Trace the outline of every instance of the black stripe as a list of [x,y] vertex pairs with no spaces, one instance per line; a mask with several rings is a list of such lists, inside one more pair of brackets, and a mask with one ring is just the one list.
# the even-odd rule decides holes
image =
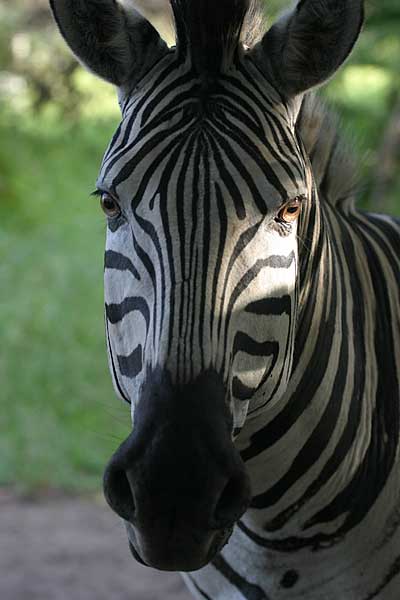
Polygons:
[[134,232],[132,226],[131,228],[132,240],[135,252],[142,263],[148,274],[151,280],[154,294],[153,309],[153,343],[155,343],[156,332],[157,314],[157,307],[158,305],[156,301],[156,276],[154,266],[148,255],[138,243],[135,237]]
[[218,137],[210,127],[204,127],[208,134],[208,141],[213,153],[213,157],[217,168],[219,177],[226,187],[232,199],[238,219],[243,220],[246,216],[245,206],[243,202],[243,198],[234,178],[226,165],[215,139]]
[[[197,294],[191,294],[192,302],[192,308],[190,320],[191,324],[190,331],[190,342],[188,346],[188,351],[189,353],[194,346],[194,335],[196,323],[196,306]],[[193,290],[197,289],[199,274],[199,251],[197,247],[195,252],[194,267],[194,273]],[[193,379],[194,377],[194,363],[193,358],[191,354],[189,354],[188,359],[190,367],[190,378]]]
[[260,356],[264,357],[271,356],[273,357],[273,366],[276,360],[279,350],[279,344],[275,341],[270,341],[258,342],[243,332],[239,331],[235,335],[232,353],[233,357],[234,358],[238,352],[244,352],[249,355],[254,356]]
[[[150,238],[156,250],[159,263],[159,270],[161,277],[161,294],[160,311],[161,315],[160,320],[160,329],[161,331],[165,315],[166,278],[161,245],[155,228],[152,223],[144,219],[135,212],[135,215],[137,222]],[[154,333],[156,329],[156,323],[154,323]],[[157,304],[157,300],[155,296],[154,303]],[[153,270],[155,270],[153,264]]]
[[251,530],[240,520],[237,525],[248,537],[260,547],[266,548],[275,552],[286,553],[295,553],[302,549],[308,548],[314,552],[326,550],[343,539],[336,535],[324,534],[319,534],[309,537],[298,537],[294,536],[281,539],[277,539],[262,537]]
[[257,389],[262,387],[274,368],[279,354],[279,344],[275,341],[258,342],[253,339],[243,332],[238,331],[235,336],[232,353],[233,360],[238,352],[244,352],[249,355],[254,356],[264,356],[262,357],[272,356],[272,364],[267,366],[262,377],[261,381],[257,384],[256,388],[251,388],[247,386],[236,376],[232,380],[232,392],[235,397],[241,400],[250,400],[255,393]]
[[142,346],[138,345],[129,356],[124,356],[118,355],[117,357],[120,370],[121,374],[127,377],[132,378],[136,377],[142,369]]
[[[188,297],[186,317],[186,328],[184,338],[188,354],[193,346],[194,330],[195,304],[196,296],[193,291],[197,289],[198,263],[196,247],[196,235],[198,222],[199,192],[199,187],[202,152],[201,144],[197,144],[196,146],[193,164],[191,204],[191,222],[190,243],[189,276]],[[193,377],[193,363],[189,354],[185,360],[189,368],[191,377]],[[192,308],[192,315],[189,314]]]
[[255,584],[249,582],[233,569],[221,555],[218,555],[212,562],[213,566],[234,586],[237,588],[246,600],[270,600],[262,588]]
[[[188,286],[186,271],[186,245],[185,241],[186,235],[185,212],[186,205],[185,188],[185,182],[190,172],[189,169],[190,162],[192,159],[195,146],[196,134],[192,134],[190,138],[185,152],[182,166],[180,170],[176,188],[177,198],[177,214],[178,234],[180,250],[181,274],[182,283],[181,300],[179,308],[178,327],[179,336],[178,357],[177,361],[179,374],[181,365],[184,365],[185,360],[184,353],[184,344],[185,340],[184,329],[184,313],[185,307],[184,302],[185,290]],[[189,302],[189,297],[187,293],[187,302]]]
[[106,332],[108,349],[112,371],[114,381],[120,395],[128,404],[132,404],[131,403],[128,397],[124,392],[118,380],[117,372],[116,372],[111,344],[109,333],[108,324],[106,320]]
[[125,256],[117,252],[110,250],[105,251],[105,256],[104,267],[107,269],[113,269],[123,271],[127,271],[131,272],[134,277],[138,280],[140,280],[140,276],[137,270],[134,266],[131,260]]
[[203,162],[203,175],[204,179],[203,186],[203,201],[202,210],[203,218],[202,247],[202,263],[201,268],[202,272],[201,283],[200,305],[199,320],[198,324],[201,361],[200,365],[203,370],[205,366],[204,347],[204,331],[206,323],[205,311],[206,307],[206,295],[208,276],[211,231],[210,212],[210,200],[211,191],[210,176],[209,147],[206,147],[206,140],[202,139],[204,145]]
[[110,323],[115,324],[119,322],[128,314],[134,311],[140,312],[145,320],[147,329],[149,324],[149,319],[150,319],[148,306],[145,300],[140,297],[128,297],[118,304],[111,303],[105,305],[107,319],[108,319]]
[[210,596],[203,591],[198,585],[194,579],[190,574],[187,574],[188,577],[198,593],[206,600],[212,600]]
[[393,563],[390,568],[383,580],[379,585],[374,591],[364,598],[364,600],[372,600],[378,596],[382,590],[400,574],[400,555]]
[[[210,330],[210,337],[212,332],[212,331],[217,314],[216,306],[217,296],[218,278],[220,274],[220,266],[223,262],[223,254],[225,246],[227,233],[228,223],[227,215],[225,205],[219,184],[215,181],[214,188],[215,186],[216,201],[218,210],[219,238],[219,242],[216,260],[216,265],[214,269],[212,288],[211,313]],[[223,307],[223,301],[220,306]]]
[[291,297],[288,295],[277,298],[273,297],[261,299],[250,303],[246,306],[245,311],[254,314],[267,316],[270,315],[281,315],[285,314],[290,315],[291,313]]

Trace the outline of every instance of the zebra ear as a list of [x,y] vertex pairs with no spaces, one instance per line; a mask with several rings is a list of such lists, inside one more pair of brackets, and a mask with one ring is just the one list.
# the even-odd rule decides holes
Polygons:
[[141,71],[163,53],[167,51],[167,47],[150,23],[131,7],[124,6],[115,0],[50,0],[51,8],[61,33],[68,45],[79,60],[90,70],[105,80],[118,86],[124,85],[135,76],[139,75]]
[[300,0],[293,10],[285,14],[277,21],[253,50],[255,60],[266,74],[272,77],[277,88],[290,98],[321,84],[331,77],[349,55],[359,35],[363,23],[364,11],[364,0]]

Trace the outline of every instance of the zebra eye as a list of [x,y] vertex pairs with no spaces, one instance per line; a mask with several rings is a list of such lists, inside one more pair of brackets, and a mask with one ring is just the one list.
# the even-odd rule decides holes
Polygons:
[[114,198],[108,193],[104,192],[101,196],[100,201],[101,206],[105,214],[110,218],[114,218],[118,217],[121,213],[120,207]]
[[301,202],[299,198],[295,198],[295,199],[288,202],[281,208],[278,214],[278,218],[281,222],[288,223],[292,223],[297,220],[300,214],[301,210]]

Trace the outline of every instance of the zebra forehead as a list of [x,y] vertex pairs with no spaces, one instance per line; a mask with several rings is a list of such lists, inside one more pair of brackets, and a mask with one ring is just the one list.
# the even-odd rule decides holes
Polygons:
[[[275,93],[264,81],[259,82],[249,61],[242,61],[231,73],[221,75],[214,83],[213,90],[204,101],[199,101],[199,79],[189,68],[176,67],[175,62],[168,59],[132,97],[130,104],[126,106],[123,120],[110,144],[103,161],[99,186],[113,189],[131,198],[138,192],[134,205],[147,193],[149,188],[159,185],[164,177],[170,184],[172,171],[181,176],[194,171],[200,161],[213,182],[223,180],[230,193],[236,187],[235,176],[247,186],[244,196],[254,196],[261,187],[266,198],[276,198],[277,204],[297,194],[305,195],[306,165],[301,146],[298,142],[288,108],[280,102]],[[252,192],[247,188],[251,182]],[[200,186],[203,177],[197,182]]]
[[238,53],[235,62],[220,70],[205,82],[202,74],[197,71],[190,60],[182,62],[178,48],[171,48],[169,52],[154,65],[149,71],[134,87],[124,91],[121,107],[123,117],[131,120],[140,117],[141,128],[161,117],[172,109],[189,105],[200,116],[204,116],[203,109],[209,109],[230,99],[249,114],[268,111],[293,125],[292,101],[284,99],[257,66],[251,53],[245,50]]
[[[231,137],[240,138],[242,148],[238,156],[245,164],[252,160],[251,148],[274,168],[274,162],[285,170],[282,180],[289,198],[298,189],[300,194],[308,195],[309,184],[304,183],[310,176],[308,165],[310,161],[314,181],[323,201],[351,210],[359,189],[360,171],[352,145],[342,133],[335,115],[312,93],[304,95],[299,114],[295,107],[285,103],[249,58],[245,55],[229,73],[221,74],[205,104],[200,110],[197,95],[198,79],[189,66],[177,62],[175,52],[171,51],[130,95],[123,112],[124,117],[105,154],[98,186],[113,189],[115,173],[120,173],[125,161],[126,167],[123,172],[130,185],[138,176],[135,162],[129,163],[129,157],[136,154],[142,165],[152,163],[154,156],[152,145],[159,150],[158,139],[163,138],[176,145],[186,136],[188,143],[191,129],[193,138],[204,130],[213,139],[212,128],[229,141],[232,153],[235,147]],[[293,187],[288,170],[296,173]],[[244,145],[245,139],[251,139],[251,144]]]
[[253,205],[257,212],[264,213],[267,208],[278,207],[292,197],[307,196],[305,163],[297,158],[294,149],[282,146],[275,147],[264,139],[262,143],[259,138],[250,131],[243,130],[239,133],[227,125],[212,122],[197,129],[196,122],[189,119],[179,125],[183,130],[170,133],[177,125],[165,130],[164,135],[159,131],[118,152],[109,155],[104,163],[99,186],[113,189],[120,200],[135,209],[140,205],[145,206],[151,211],[159,200],[175,203],[184,202],[195,193],[200,200],[215,198],[231,199],[237,208],[237,218],[245,218],[245,208]]

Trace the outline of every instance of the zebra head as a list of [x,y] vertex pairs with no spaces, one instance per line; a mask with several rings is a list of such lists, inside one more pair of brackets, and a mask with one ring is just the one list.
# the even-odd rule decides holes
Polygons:
[[299,240],[313,217],[314,185],[309,163],[295,127],[303,94],[329,78],[350,53],[362,23],[362,0],[301,0],[295,9],[280,18],[267,33],[253,36],[257,17],[246,0],[172,0],[178,45],[169,50],[152,26],[129,5],[111,0],[52,0],[53,13],[68,44],[87,67],[118,87],[122,121],[105,154],[97,185],[107,223],[105,262],[106,329],[110,367],[117,393],[132,405],[133,432],[115,453],[105,473],[105,494],[112,508],[126,521],[131,550],[138,560],[161,569],[196,570],[211,560],[227,540],[233,526],[249,505],[251,496],[248,475],[233,440],[246,421],[277,403],[285,391],[291,372],[299,294]]

